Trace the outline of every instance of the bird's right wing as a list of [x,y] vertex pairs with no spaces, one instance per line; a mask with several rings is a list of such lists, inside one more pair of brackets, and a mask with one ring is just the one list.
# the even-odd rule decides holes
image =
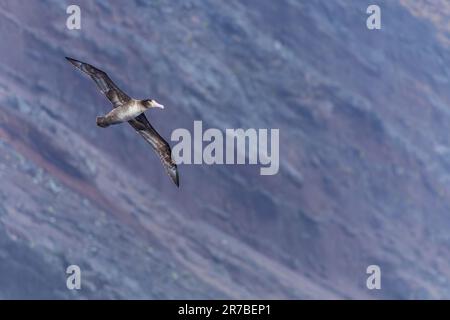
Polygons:
[[146,117],[144,113],[131,120],[127,122],[150,144],[158,155],[162,163],[165,168],[167,173],[171,178],[174,183],[179,187],[179,179],[177,167],[171,156],[171,149],[169,145],[158,133],[151,125]]
[[65,57],[69,62],[82,71],[90,76],[95,82],[102,93],[108,98],[115,108],[124,104],[130,100],[130,97],[117,87],[114,83],[104,71],[100,70],[89,64],[71,58]]

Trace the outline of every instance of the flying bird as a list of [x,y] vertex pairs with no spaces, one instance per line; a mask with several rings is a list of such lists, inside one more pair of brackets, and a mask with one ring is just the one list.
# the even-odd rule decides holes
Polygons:
[[150,144],[158,155],[168,174],[176,185],[179,187],[179,179],[177,167],[171,156],[171,150],[169,145],[158,133],[151,125],[144,113],[147,110],[151,108],[163,108],[165,107],[152,99],[139,100],[131,98],[120,89],[109,77],[105,72],[87,63],[82,62],[72,58],[66,57],[69,62],[92,78],[100,90],[109,100],[113,106],[113,110],[105,115],[96,118],[97,125],[104,128],[116,124],[127,122]]

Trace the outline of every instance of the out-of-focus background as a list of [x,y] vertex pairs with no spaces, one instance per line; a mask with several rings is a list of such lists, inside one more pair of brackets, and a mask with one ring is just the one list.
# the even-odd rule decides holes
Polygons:
[[[74,1],[0,1],[0,298],[106,298],[137,299],[244,298],[328,299],[355,298],[450,298],[450,40],[450,5],[449,1],[402,0],[376,1],[382,11],[382,30],[368,31],[366,9],[373,1],[358,0],[142,1],[75,1],[81,8],[81,30],[66,29],[66,7]],[[156,98],[166,109],[147,112],[154,126],[168,141],[174,128],[192,129],[194,120],[202,120],[204,128],[280,128],[280,173],[275,176],[259,176],[259,166],[180,165],[180,190],[168,178],[150,147],[127,124],[104,129],[95,126],[95,117],[107,112],[111,107],[92,82],[65,61],[66,54],[106,70],[116,83],[132,96]],[[66,267],[74,263],[82,267],[82,290],[72,292],[66,288]],[[367,265],[379,264],[382,274],[382,290],[366,289]]]

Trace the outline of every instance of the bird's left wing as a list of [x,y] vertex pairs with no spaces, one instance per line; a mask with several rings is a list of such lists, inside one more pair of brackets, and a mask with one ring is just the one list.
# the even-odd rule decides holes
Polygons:
[[150,144],[158,155],[168,174],[176,185],[179,187],[179,179],[177,167],[171,156],[171,149],[169,145],[158,133],[151,125],[145,115],[143,113],[138,116],[132,120],[128,121],[131,126]]
[[124,104],[130,100],[130,97],[123,92],[109,77],[105,72],[87,63],[82,62],[72,58],[66,57],[69,62],[82,71],[90,76],[95,82],[100,90],[110,101],[113,105],[114,108],[118,107]]

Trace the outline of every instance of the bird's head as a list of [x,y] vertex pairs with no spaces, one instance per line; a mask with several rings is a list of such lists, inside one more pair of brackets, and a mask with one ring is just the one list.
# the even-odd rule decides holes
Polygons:
[[164,106],[161,104],[152,99],[146,99],[148,100],[144,100],[144,105],[147,109],[152,108],[159,108],[164,109]]

